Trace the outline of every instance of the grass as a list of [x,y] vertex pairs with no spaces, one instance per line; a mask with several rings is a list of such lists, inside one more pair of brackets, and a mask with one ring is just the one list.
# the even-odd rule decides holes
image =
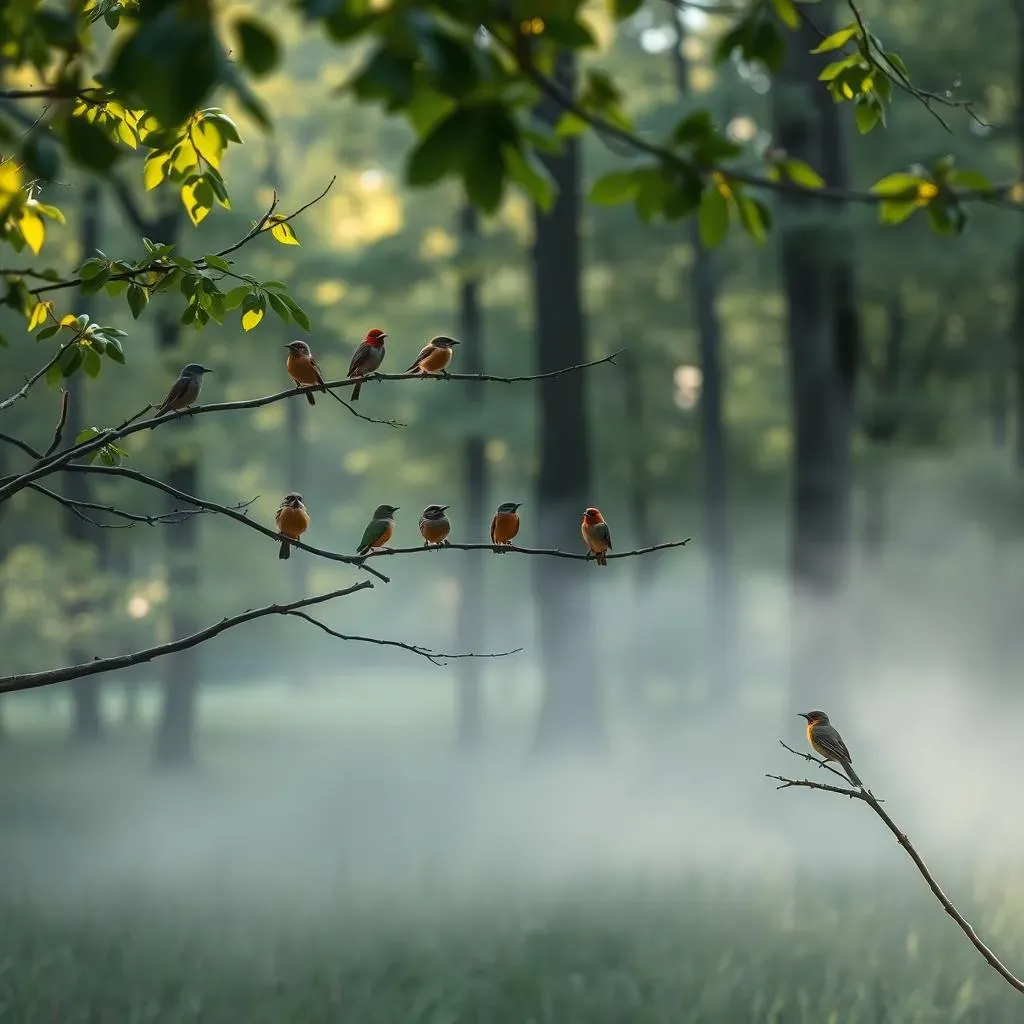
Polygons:
[[[355,1024],[791,1024],[1020,1024],[1024,1003],[974,952],[903,861],[894,855],[884,876],[867,864],[844,879],[806,872],[796,904],[771,875],[645,857],[606,827],[595,836],[578,792],[547,776],[527,793],[531,808],[553,790],[552,803],[532,819],[498,773],[438,757],[438,733],[417,747],[411,722],[368,734],[369,712],[346,734],[323,705],[281,727],[271,699],[260,697],[234,718],[230,703],[209,705],[204,764],[195,776],[158,777],[147,767],[145,735],[117,735],[95,752],[69,750],[33,711],[16,721],[16,740],[0,750],[0,1022],[125,1022],[351,1022]],[[1024,934],[1018,893],[1001,889],[1005,876],[951,879],[984,935],[1010,963],[1024,967]],[[679,849],[703,838],[684,830]],[[601,802],[616,799],[603,781]]]

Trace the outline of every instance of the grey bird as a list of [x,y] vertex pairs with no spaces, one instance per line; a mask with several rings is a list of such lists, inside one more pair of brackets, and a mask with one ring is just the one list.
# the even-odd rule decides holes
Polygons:
[[155,413],[156,417],[170,411],[179,411],[187,408],[196,402],[201,392],[203,374],[214,371],[198,363],[189,363],[183,367],[178,377],[172,385],[163,401]]
[[839,732],[832,726],[826,713],[819,710],[798,714],[807,721],[807,738],[814,751],[826,761],[837,761],[849,779],[855,786],[863,788],[863,784],[852,768],[852,758]]

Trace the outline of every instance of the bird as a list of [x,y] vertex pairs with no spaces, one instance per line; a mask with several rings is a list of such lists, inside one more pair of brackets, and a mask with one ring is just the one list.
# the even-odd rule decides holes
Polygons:
[[831,725],[827,714],[819,710],[798,714],[807,721],[806,731],[808,740],[812,748],[826,761],[834,760],[839,763],[852,784],[863,789],[863,785],[851,766],[852,758],[838,731]]
[[450,506],[443,506],[431,504],[424,509],[419,522],[419,530],[425,541],[424,548],[428,547],[432,544],[437,547],[448,546],[447,537],[450,531],[450,523],[445,513]]
[[[376,372],[381,365],[385,355],[385,347],[384,343],[387,335],[384,331],[374,328],[367,332],[365,337],[353,354],[348,371],[348,378],[361,377]],[[352,389],[351,398],[353,402],[358,401],[362,385],[360,381]]]
[[[319,386],[322,391],[326,392],[326,387],[318,364],[306,342],[301,340],[295,340],[286,345],[288,352],[286,363],[287,372],[297,384],[311,387]],[[310,405],[315,405],[315,399],[311,391],[306,391],[306,399]]]
[[159,416],[169,411],[178,411],[189,407],[197,400],[201,391],[203,374],[214,371],[198,363],[189,363],[183,368],[154,415]]
[[421,350],[414,361],[405,372],[409,373],[416,371],[422,374],[439,374],[446,376],[446,369],[452,358],[454,345],[459,345],[459,341],[443,336],[437,336],[432,339]]
[[284,497],[276,512],[275,521],[279,533],[283,535],[279,552],[279,559],[288,559],[290,555],[290,547],[289,540],[298,540],[310,525],[310,517],[303,503],[301,494],[294,492],[289,492]]
[[400,507],[381,504],[375,510],[372,518],[365,528],[357,550],[359,555],[363,555],[375,548],[383,548],[392,536],[395,524],[394,514]]
[[596,559],[598,565],[603,566],[607,564],[606,556],[608,551],[612,551],[612,542],[609,528],[600,510],[595,507],[588,507],[583,514],[581,525],[581,530],[584,541],[588,549],[587,559],[592,557]]
[[493,518],[490,530],[491,541],[495,546],[496,553],[506,546],[511,545],[512,540],[517,536],[520,525],[520,520],[517,510],[524,503],[518,502],[506,502],[499,505]]

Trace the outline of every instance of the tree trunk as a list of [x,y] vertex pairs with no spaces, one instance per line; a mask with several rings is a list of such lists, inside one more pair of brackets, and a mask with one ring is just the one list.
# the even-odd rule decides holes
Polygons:
[[[780,207],[782,273],[787,301],[787,335],[794,416],[793,515],[791,529],[791,569],[794,596],[793,675],[794,700],[800,705],[822,703],[824,682],[835,692],[841,675],[840,635],[843,615],[838,603],[846,583],[849,558],[852,402],[860,336],[844,208],[781,198]],[[820,40],[805,24],[790,36],[786,61],[772,91],[778,146],[819,170],[830,185],[843,188],[847,179],[845,153],[835,105],[817,80],[822,61],[808,52]]]
[[[472,270],[472,251],[479,232],[476,210],[468,202],[460,209],[459,224],[463,257],[459,318],[465,373],[480,373],[484,371],[482,318],[479,297],[479,280]],[[467,398],[475,411],[473,433],[467,438],[464,453],[465,519],[476,528],[487,522],[487,471],[481,421],[484,396],[483,385],[467,382]],[[486,620],[485,611],[484,560],[480,558],[463,559],[461,597],[457,634],[458,651],[479,651],[483,646]],[[483,730],[481,661],[468,657],[457,662],[458,686],[457,741],[462,750],[472,750],[481,746]]]
[[[596,573],[614,574],[614,566],[604,568],[543,558],[535,561],[534,576],[544,690],[535,733],[535,749],[541,753],[571,746],[584,750],[601,750],[606,743],[598,674],[592,588]],[[580,152],[577,139],[569,139],[560,154],[542,156],[560,189],[550,214],[535,208],[535,239],[533,253],[536,352],[536,370],[542,373],[586,360],[581,294],[579,222]],[[540,421],[540,472],[537,496],[537,534],[557,547],[580,551],[582,544],[579,529],[583,510],[592,502],[585,374],[568,374],[539,383]],[[575,81],[575,57],[563,52],[557,57],[556,78],[562,87],[572,92]],[[557,104],[547,99],[537,108],[540,121],[553,125],[561,113]]]
[[[1024,240],[1018,244],[1015,262],[1015,306],[1011,332],[1014,355],[1015,395],[1016,403],[1015,456],[1018,467],[1024,470]],[[1017,65],[1018,101],[1016,112],[1016,130],[1019,165],[1024,168],[1024,0],[1016,0],[1015,7],[1018,23]]]
[[[163,700],[156,738],[155,759],[158,765],[169,768],[190,766],[194,759],[194,731],[200,664],[198,648],[192,648],[162,660]],[[171,634],[175,639],[195,632],[199,627],[199,517],[192,516],[166,531],[170,600]],[[198,449],[187,441],[195,429],[188,416],[165,428],[178,442],[170,455],[162,478],[177,489],[194,494],[199,490]],[[170,360],[180,342],[181,326],[176,312],[169,308],[159,310],[156,319],[157,344],[170,371],[176,373],[181,367],[171,365]],[[154,240],[167,244],[177,242],[182,221],[180,209],[176,208],[160,218]]]
[[[99,740],[103,732],[101,704],[103,676],[97,675],[70,682],[73,713],[70,738],[77,744],[88,745]],[[102,194],[98,184],[90,181],[83,193],[82,215],[81,260],[90,257],[101,246]],[[63,434],[63,446],[69,447],[86,424],[85,408],[87,384],[83,373],[64,381],[69,398],[68,412]],[[64,509],[64,533],[73,546],[92,544],[98,551],[94,571],[103,572],[102,548],[106,546],[103,531],[92,526],[68,509]],[[85,474],[66,474],[62,493],[69,499],[85,502],[93,500],[91,478]],[[76,625],[68,651],[69,663],[79,663],[90,660],[95,654]],[[84,596],[68,604],[66,612],[69,621],[74,624],[76,619],[89,613],[91,600]],[[94,296],[83,296],[78,299],[77,312],[93,317],[95,310]]]

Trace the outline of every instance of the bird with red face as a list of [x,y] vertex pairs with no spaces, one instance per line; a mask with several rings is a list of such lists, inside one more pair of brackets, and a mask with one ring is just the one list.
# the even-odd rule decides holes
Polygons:
[[[318,364],[306,342],[301,340],[297,340],[289,343],[285,346],[288,350],[286,365],[287,372],[296,383],[312,388],[318,386],[320,390],[326,392],[326,387]],[[306,391],[306,399],[310,405],[315,405],[315,399],[311,391]]]
[[[348,371],[348,378],[356,378],[365,376],[376,372],[381,365],[385,355],[385,347],[384,343],[387,335],[384,331],[375,328],[368,331],[364,339],[356,349],[353,355]],[[358,401],[362,385],[359,381],[352,389],[351,398],[353,402]]]
[[584,512],[581,524],[581,530],[584,541],[588,549],[587,559],[594,558],[599,566],[607,565],[607,552],[612,551],[612,541],[608,525],[599,509],[595,507],[588,507]]

